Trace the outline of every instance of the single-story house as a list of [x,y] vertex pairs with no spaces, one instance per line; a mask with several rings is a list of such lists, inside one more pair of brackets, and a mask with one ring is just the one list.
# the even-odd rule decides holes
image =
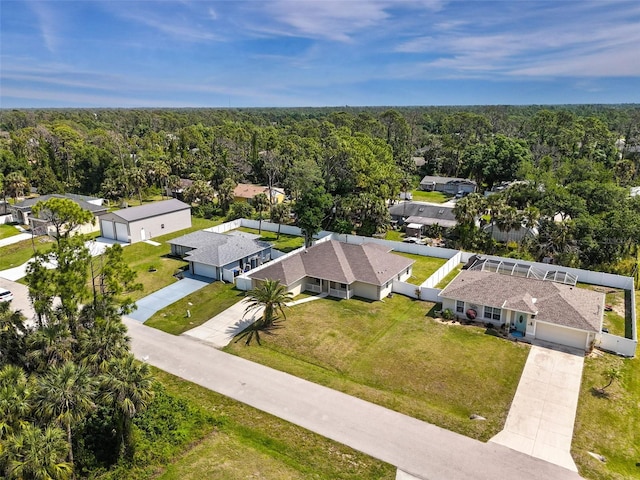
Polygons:
[[191,206],[176,199],[171,199],[139,206],[122,209],[108,213],[100,217],[100,228],[102,237],[123,242],[134,243],[150,239],[154,237],[178,231],[191,227]]
[[427,191],[436,191],[443,192],[447,194],[454,195],[460,192],[469,193],[473,193],[477,191],[477,182],[468,179],[452,177],[430,176],[424,176],[420,183],[420,189]]
[[167,196],[170,196],[177,199],[182,200],[184,196],[184,191],[193,185],[193,180],[190,179],[180,178],[177,183],[177,184],[172,187],[166,187],[166,192]]
[[[9,211],[12,216],[12,221],[22,224],[30,225],[36,235],[55,234],[55,229],[46,218],[39,218],[32,215],[32,209],[34,205],[40,202],[44,202],[52,198],[68,199],[73,201],[82,208],[93,213],[95,218],[107,213],[107,207],[103,205],[104,199],[76,194],[48,194],[36,197],[28,198],[14,205],[9,205]],[[99,219],[92,223],[90,222],[78,227],[74,232],[85,234],[94,232],[99,230]]]
[[450,309],[457,317],[472,319],[497,326],[507,325],[514,336],[542,340],[589,351],[602,328],[605,298],[604,294],[575,286],[576,278],[562,272],[553,271],[543,272],[527,265],[514,262],[498,262],[479,259],[470,269],[461,271],[440,293],[443,310]]
[[306,291],[317,293],[323,292],[333,297],[347,299],[356,296],[372,300],[381,300],[391,293],[393,280],[403,281],[411,276],[414,261],[406,257],[390,253],[390,248],[374,243],[366,243],[359,245],[330,240],[318,243],[294,255],[273,263],[249,275],[254,289],[262,280],[279,280],[294,296]]
[[522,225],[515,229],[508,231],[502,231],[494,224],[490,223],[482,227],[485,232],[491,235],[494,240],[504,243],[511,242],[520,242],[525,238],[533,238],[537,237],[538,233],[537,227],[532,227],[532,228]]
[[[191,273],[219,280],[230,280],[236,275],[251,270],[271,260],[272,247],[269,243],[242,236],[234,236],[202,230],[185,235],[168,241],[171,246],[171,254],[181,257],[189,262],[189,269]],[[225,276],[225,270],[231,272]]]
[[282,188],[273,187],[269,191],[269,187],[250,184],[239,183],[234,190],[234,196],[236,201],[242,202],[246,202],[253,199],[257,194],[264,193],[269,198],[272,204],[282,203],[285,199],[285,192]]
[[432,204],[424,202],[403,202],[390,207],[389,211],[392,221],[397,222],[401,226],[405,224],[419,224],[424,227],[432,225],[439,225],[444,228],[450,228],[457,225],[457,221],[453,212],[453,207],[445,206],[438,204]]

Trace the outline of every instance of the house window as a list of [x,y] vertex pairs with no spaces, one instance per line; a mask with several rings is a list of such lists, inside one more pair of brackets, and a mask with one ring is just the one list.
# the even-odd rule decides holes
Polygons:
[[465,312],[464,311],[464,301],[458,301],[460,300],[456,301],[456,312],[461,313]]
[[485,306],[484,309],[484,318],[489,319],[491,319],[499,321],[501,320],[501,309],[497,308],[494,308]]
[[340,286],[341,289],[346,289],[347,287],[347,285],[343,283],[341,283]]

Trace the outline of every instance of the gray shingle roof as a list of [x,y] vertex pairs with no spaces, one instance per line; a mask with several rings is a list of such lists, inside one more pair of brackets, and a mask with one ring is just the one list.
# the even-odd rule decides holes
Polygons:
[[373,243],[366,243],[361,245],[349,244],[331,240],[316,244],[302,252],[270,265],[250,275],[251,278],[280,280],[282,284],[289,285],[302,278],[308,276],[341,283],[350,284],[356,281],[376,285],[382,285],[395,277],[415,262],[411,259],[389,253],[390,249],[381,245]]
[[187,253],[185,259],[193,262],[220,267],[236,261],[243,258],[256,254],[272,247],[269,243],[238,236],[232,236],[203,230],[195,232],[171,240],[166,243],[183,246],[195,249]]
[[52,198],[64,198],[72,200],[82,208],[95,214],[96,213],[106,212],[107,208],[104,206],[92,204],[87,202],[82,198],[98,200],[97,198],[68,194],[47,194],[36,197],[26,199],[14,205],[14,208],[24,211],[29,211],[37,202],[44,202]]
[[463,182],[472,184],[476,185],[476,182],[472,180],[464,178],[453,177],[431,176],[424,176],[420,183],[421,184],[428,184],[432,183],[445,184],[449,182]]
[[429,219],[433,224],[437,223],[443,226],[455,226],[457,222],[453,211],[453,207],[449,207],[421,202],[404,202],[391,206],[389,210],[390,215],[396,219],[405,218],[412,218],[411,223],[423,223],[425,222],[416,220],[416,216],[422,219]]
[[176,199],[172,199],[168,200],[162,201],[139,206],[122,209],[112,212],[112,213],[129,222],[134,221],[183,210],[190,209],[189,205]]
[[464,270],[440,293],[441,297],[476,303],[483,305],[514,310],[537,315],[536,319],[547,322],[583,330],[599,332],[602,324],[604,300],[604,294],[560,283],[485,271]]

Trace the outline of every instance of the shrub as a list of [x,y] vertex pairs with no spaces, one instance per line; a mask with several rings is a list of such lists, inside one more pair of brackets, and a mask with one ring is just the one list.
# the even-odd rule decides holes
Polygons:
[[454,318],[454,314],[452,310],[450,309],[445,309],[442,313],[442,317],[446,320],[453,320]]

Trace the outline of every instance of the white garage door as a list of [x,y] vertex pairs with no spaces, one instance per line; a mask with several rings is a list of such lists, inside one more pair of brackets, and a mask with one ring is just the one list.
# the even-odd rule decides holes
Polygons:
[[115,235],[113,226],[113,222],[105,220],[101,220],[101,228],[102,236],[106,238],[113,239],[115,239]]
[[217,279],[216,272],[216,266],[206,265],[201,263],[197,263],[193,262],[193,270],[194,274],[210,278]]
[[540,322],[536,322],[536,328],[535,337],[538,339],[582,349],[585,349],[586,342],[588,333],[574,330],[555,325]]
[[116,239],[123,242],[129,242],[127,225],[123,223],[119,223],[115,222]]

